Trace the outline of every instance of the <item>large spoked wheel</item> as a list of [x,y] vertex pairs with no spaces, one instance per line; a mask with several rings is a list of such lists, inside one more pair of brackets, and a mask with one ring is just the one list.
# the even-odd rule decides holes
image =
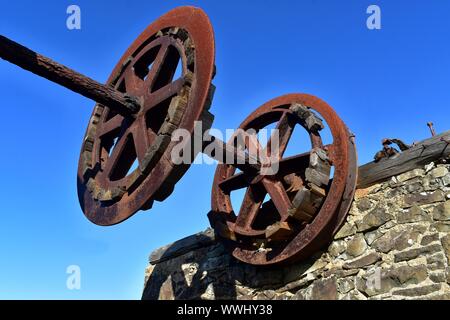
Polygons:
[[[353,198],[356,184],[356,152],[352,137],[345,125],[329,105],[317,98],[306,94],[293,94],[277,98],[260,107],[245,120],[240,127],[244,130],[253,129],[257,131],[275,123],[279,134],[278,165],[278,173],[269,175],[255,174],[250,171],[236,172],[236,168],[232,165],[219,164],[217,168],[212,189],[212,210],[209,215],[210,221],[218,236],[224,240],[234,257],[246,263],[257,265],[268,265],[289,262],[307,257],[327,243],[343,221]],[[307,131],[312,149],[287,157],[283,156],[297,125]],[[230,193],[245,188],[245,195],[239,208],[233,208]],[[330,128],[333,142],[330,144],[324,144],[320,133],[326,125]],[[250,153],[251,145],[245,145]],[[265,149],[270,151],[270,143]]]
[[[96,105],[89,124],[81,152],[78,173],[78,190],[81,207],[89,220],[100,225],[112,225],[123,221],[139,210],[150,208],[154,200],[162,201],[169,196],[175,185],[187,169],[188,165],[176,165],[172,163],[170,153],[174,145],[170,138],[173,131],[180,128],[193,132],[194,122],[210,118],[209,126],[213,117],[207,112],[212,98],[211,82],[214,70],[214,42],[212,28],[206,14],[201,10],[191,7],[183,7],[174,10],[163,16],[147,28],[130,47],[116,66],[107,83],[122,92],[137,98],[142,106],[138,114],[128,117],[118,114],[103,105]],[[206,122],[203,129],[208,129]]]

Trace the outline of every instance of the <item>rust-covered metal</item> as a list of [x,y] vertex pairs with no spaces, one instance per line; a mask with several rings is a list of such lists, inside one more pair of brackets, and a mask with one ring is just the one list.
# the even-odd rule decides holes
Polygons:
[[[383,147],[381,151],[377,152],[374,157],[374,162],[378,162],[382,160],[395,157],[399,155],[401,150],[402,152],[408,150],[412,147],[412,146],[399,139],[395,138],[386,138],[381,141],[383,142],[382,143]],[[399,147],[400,151],[393,147],[393,143]]]
[[[175,185],[189,167],[188,164],[176,165],[172,162],[170,153],[175,143],[171,141],[171,133],[178,128],[194,133],[194,122],[213,117],[207,112],[211,101],[211,82],[214,72],[214,43],[213,32],[209,19],[202,10],[192,7],[180,7],[169,12],[150,25],[132,44],[117,64],[107,82],[108,85],[123,93],[137,98],[141,106],[139,112],[132,117],[125,117],[117,113],[107,105],[97,104],[94,109],[81,150],[78,172],[78,186],[79,200],[83,211],[89,220],[99,225],[113,225],[125,220],[141,209],[150,209],[154,200],[162,201],[169,196]],[[209,129],[204,121],[203,129]]]
[[[279,157],[279,171],[274,175],[262,175],[244,171],[237,173],[235,166],[222,164],[217,167],[212,190],[212,209],[209,215],[211,224],[235,257],[244,262],[256,265],[270,265],[290,262],[307,257],[323,247],[332,237],[344,220],[350,206],[355,191],[357,175],[356,152],[353,137],[343,122],[329,105],[314,96],[303,94],[291,94],[274,99],[263,105],[250,115],[239,127],[244,130],[253,129],[257,131],[275,123],[279,131],[280,140]],[[308,133],[311,146],[309,151],[283,157],[296,127],[303,128]],[[240,208],[234,208],[231,201],[231,192],[243,188],[245,192]],[[331,144],[324,144],[320,133],[327,125],[333,138]]]
[[[167,13],[146,28],[127,50],[112,72],[106,84],[102,84],[14,42],[0,35],[0,57],[34,73],[96,101],[81,148],[77,177],[79,202],[86,217],[95,224],[106,226],[122,222],[140,210],[150,210],[154,201],[162,201],[169,196],[198,153],[209,149],[219,151],[208,155],[219,161],[212,188],[212,209],[208,216],[216,232],[237,259],[253,265],[268,265],[292,262],[309,256],[326,244],[344,221],[353,199],[357,178],[357,162],[354,137],[332,108],[322,100],[308,94],[292,94],[273,99],[256,110],[243,122],[238,133],[232,141],[244,132],[243,149],[204,133],[211,127],[214,116],[209,111],[215,89],[211,82],[215,73],[214,58],[215,54],[213,30],[207,15],[200,9],[192,7],[179,7]],[[172,149],[181,142],[172,140],[172,135],[178,128],[190,133],[190,138],[183,142],[191,161],[176,164],[172,158]],[[310,148],[285,156],[289,144],[292,148],[291,136],[297,135],[296,127],[306,131]],[[251,129],[256,132],[274,124],[279,135],[271,136],[266,146],[247,131]],[[389,157],[399,152],[389,145],[395,143],[403,150],[410,147],[397,139],[384,139],[382,157]],[[246,192],[239,209],[232,207],[231,193],[242,188]],[[325,143],[323,131],[328,128],[332,137],[330,143]],[[196,121],[202,121],[202,132],[196,132]],[[275,164],[278,170],[269,174],[267,169]],[[271,141],[279,140],[279,148],[274,150]],[[198,149],[192,139],[203,139]],[[223,164],[227,160],[232,159],[234,164]]]

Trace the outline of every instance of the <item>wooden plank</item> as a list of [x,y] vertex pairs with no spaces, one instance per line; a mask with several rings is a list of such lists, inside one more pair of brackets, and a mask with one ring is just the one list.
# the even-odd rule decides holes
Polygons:
[[450,130],[441,134],[421,142],[410,149],[403,152],[394,158],[384,159],[376,163],[372,162],[359,167],[357,188],[361,189],[369,187],[379,182],[385,181],[393,176],[399,175],[408,171],[415,169],[420,168],[429,163],[437,160],[446,158],[450,156]]
[[267,228],[265,234],[266,238],[271,240],[274,241],[281,241],[286,240],[290,238],[294,232],[294,231],[288,222],[278,222],[268,227]]
[[323,197],[320,196],[304,187],[300,190],[299,190],[292,201],[292,208],[287,212],[291,217],[300,221],[308,222],[314,217],[323,201]]
[[114,109],[119,113],[125,116],[138,112],[140,108],[139,102],[135,99],[122,93],[107,85],[102,84],[69,68],[37,53],[5,37],[0,35],[0,58],[10,62],[24,69],[65,87],[90,99]]
[[305,175],[306,181],[314,184],[320,186],[327,186],[329,182],[330,178],[328,174],[323,173],[318,170],[310,168],[305,169]]

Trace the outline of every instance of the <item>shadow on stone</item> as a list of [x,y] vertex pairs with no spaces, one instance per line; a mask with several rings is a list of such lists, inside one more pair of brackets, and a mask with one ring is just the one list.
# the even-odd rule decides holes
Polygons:
[[[275,291],[285,286],[288,282],[293,281],[314,263],[315,259],[296,266],[284,267],[261,267],[244,264],[231,256],[220,241],[216,241],[213,230],[209,229],[207,231],[182,239],[170,245],[161,248],[152,253],[150,259],[151,264],[149,276],[141,299],[154,300],[158,299],[167,300],[190,300],[194,299],[217,300],[229,300],[263,298],[260,294],[269,292],[272,298],[276,297]],[[302,286],[297,284],[292,287]],[[284,291],[290,291],[287,287]]]
[[169,300],[216,299],[236,299],[237,296],[236,291],[235,282],[229,269],[230,263],[226,257],[224,249],[221,244],[216,242],[213,231],[209,229],[207,231],[182,239],[162,248],[158,249],[151,254],[150,261],[153,266],[153,268],[147,282],[141,299],[152,300],[158,299]]

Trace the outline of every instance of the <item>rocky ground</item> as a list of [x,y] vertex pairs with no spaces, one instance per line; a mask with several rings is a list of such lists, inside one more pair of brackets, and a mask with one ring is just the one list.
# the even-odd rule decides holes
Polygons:
[[421,169],[417,169],[395,177],[388,181],[358,192],[346,222],[335,236],[334,240],[324,252],[320,252],[307,261],[289,267],[261,268],[246,265],[231,258],[220,243],[215,241],[213,232],[209,230],[155,251],[151,257],[152,264],[146,269],[146,287],[143,294],[143,299],[349,299],[450,299],[450,172],[450,166],[432,163]]

